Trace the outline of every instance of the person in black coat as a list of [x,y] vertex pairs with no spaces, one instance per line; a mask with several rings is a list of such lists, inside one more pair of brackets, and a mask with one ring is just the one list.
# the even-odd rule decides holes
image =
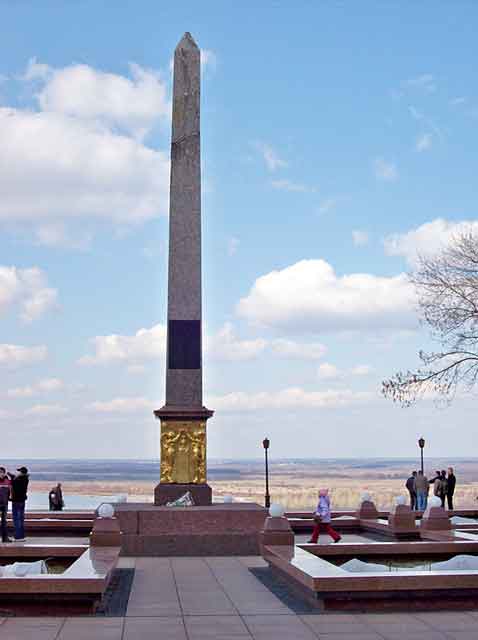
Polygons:
[[29,480],[28,469],[23,466],[17,469],[17,474],[8,473],[11,480],[11,491],[12,515],[14,526],[14,536],[16,541],[25,541],[24,519],[25,505],[27,498],[27,491]]
[[6,470],[4,467],[0,467],[0,509],[1,531],[2,543],[10,542],[8,535],[7,521],[8,503],[10,499],[11,486],[11,482],[6,474]]
[[49,497],[49,511],[59,511],[63,510],[64,504],[62,492],[62,487],[61,483],[57,483],[57,485],[50,490]]
[[411,476],[407,480],[405,485],[409,493],[410,497],[410,506],[411,510],[416,510],[417,506],[417,500],[416,483],[417,471],[413,471]]
[[446,496],[449,510],[453,510],[453,496],[455,491],[456,483],[456,479],[453,468],[449,466],[448,470],[447,485],[447,492]]

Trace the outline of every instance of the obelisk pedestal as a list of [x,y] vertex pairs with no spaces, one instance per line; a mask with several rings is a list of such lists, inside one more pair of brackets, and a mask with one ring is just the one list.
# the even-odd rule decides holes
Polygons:
[[207,482],[206,451],[206,422],[214,413],[204,407],[202,401],[202,348],[201,233],[200,107],[200,51],[190,34],[186,33],[177,46],[174,56],[173,114],[172,119],[169,243],[167,352],[166,377],[166,405],[153,413],[161,422],[161,479],[155,490],[155,505],[162,505],[190,491],[195,503],[201,505],[212,504],[212,494]]

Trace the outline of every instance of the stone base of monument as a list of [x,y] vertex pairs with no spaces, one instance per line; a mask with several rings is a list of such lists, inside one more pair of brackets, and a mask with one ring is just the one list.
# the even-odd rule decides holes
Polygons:
[[259,537],[267,515],[266,509],[253,503],[214,504],[209,506],[167,507],[144,503],[120,503],[115,506],[115,514],[119,521],[122,534],[121,556],[208,556],[259,555],[260,545]]
[[424,513],[420,525],[420,529],[424,531],[434,530],[443,531],[448,531],[452,529],[448,514],[441,506],[437,507],[429,507]]
[[155,487],[154,496],[154,502],[156,506],[162,506],[170,502],[174,501],[183,496],[188,492],[190,493],[196,506],[207,506],[212,504],[212,488],[207,484],[176,484],[160,483]]
[[97,517],[94,522],[92,531],[90,535],[90,546],[121,547],[121,534],[119,519],[114,517],[106,518]]
[[264,548],[267,546],[287,546],[292,547],[294,546],[295,538],[294,533],[287,518],[283,517],[274,517],[268,516],[264,523],[263,529],[260,533],[261,555],[264,555]]

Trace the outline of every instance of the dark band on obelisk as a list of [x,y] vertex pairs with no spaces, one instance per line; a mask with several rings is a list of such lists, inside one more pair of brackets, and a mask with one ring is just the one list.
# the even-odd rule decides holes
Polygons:
[[200,158],[200,51],[190,34],[186,33],[176,48],[174,58],[173,112],[172,126],[170,203],[169,269],[168,274],[168,349],[166,383],[166,405],[202,407],[201,317],[201,181]]
[[161,483],[157,488],[155,502],[161,502],[157,495],[167,493],[165,485],[186,485],[190,483],[206,487],[205,433],[206,421],[213,413],[204,407],[202,402],[202,328],[201,324],[202,306],[201,277],[201,180],[200,157],[200,51],[190,34],[186,32],[176,48],[174,56],[174,76],[171,155],[168,285],[168,307],[166,381],[166,404],[154,414],[161,419]]

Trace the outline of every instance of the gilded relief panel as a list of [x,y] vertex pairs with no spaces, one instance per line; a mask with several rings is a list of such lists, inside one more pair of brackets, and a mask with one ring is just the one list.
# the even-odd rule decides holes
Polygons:
[[161,421],[161,483],[206,484],[206,423],[202,421],[186,421],[182,422],[170,421]]

